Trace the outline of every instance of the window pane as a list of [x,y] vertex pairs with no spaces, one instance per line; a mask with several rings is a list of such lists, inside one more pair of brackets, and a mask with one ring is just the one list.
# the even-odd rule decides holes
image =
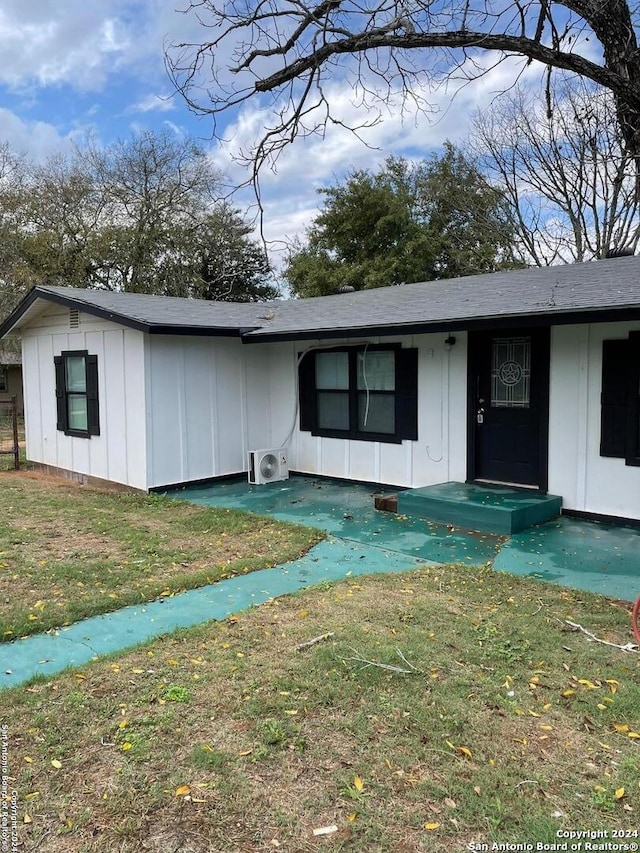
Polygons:
[[529,408],[531,360],[531,340],[528,336],[520,338],[497,338],[493,339],[491,382],[491,403],[492,407],[509,408]]
[[316,353],[316,389],[334,389],[347,390],[349,386],[349,377],[348,352],[325,352],[327,353]]
[[349,430],[349,397],[348,393],[333,392],[318,392],[318,427],[324,429]]
[[66,372],[66,390],[69,392],[86,392],[86,375],[85,358],[82,356],[69,356],[65,358]]
[[88,430],[87,403],[86,395],[68,395],[68,413],[69,429],[73,430],[84,431]]
[[359,430],[365,432],[395,434],[395,396],[391,394],[380,394],[359,392]]
[[358,352],[358,390],[380,390],[391,391],[395,390],[395,353],[391,351],[370,351]]

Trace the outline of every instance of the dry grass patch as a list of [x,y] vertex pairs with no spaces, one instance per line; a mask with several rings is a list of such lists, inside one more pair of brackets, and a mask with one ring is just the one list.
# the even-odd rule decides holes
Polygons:
[[3,640],[38,632],[127,605],[150,600],[160,595],[211,583],[222,578],[297,558],[322,536],[317,531],[230,511],[202,508],[160,497],[107,492],[30,472],[2,472],[0,478],[0,618]]
[[[473,843],[553,842],[559,829],[611,829],[637,831],[640,805],[639,655],[587,642],[583,634],[568,632],[561,621],[568,618],[625,641],[631,640],[628,609],[601,598],[466,567],[450,567],[327,585],[259,607],[228,620],[163,638],[134,651],[57,678],[3,693],[4,716],[9,725],[10,772],[19,797],[20,836],[27,849],[38,845],[50,853],[131,853],[142,850],[199,853],[246,851],[458,851]],[[297,645],[330,631],[335,635],[300,651]],[[314,828],[337,827],[327,836],[313,836]],[[379,663],[411,670],[406,674],[380,667]]]

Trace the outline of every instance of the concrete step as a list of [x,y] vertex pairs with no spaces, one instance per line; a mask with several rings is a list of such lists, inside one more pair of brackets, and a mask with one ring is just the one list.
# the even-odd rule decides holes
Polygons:
[[435,485],[406,490],[398,493],[398,514],[480,531],[508,535],[551,520],[561,513],[562,497],[522,489],[455,482],[448,482]]

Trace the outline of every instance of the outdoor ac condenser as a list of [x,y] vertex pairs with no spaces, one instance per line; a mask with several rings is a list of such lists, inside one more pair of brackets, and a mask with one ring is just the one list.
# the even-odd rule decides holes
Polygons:
[[267,450],[254,450],[248,452],[248,482],[254,484],[263,484],[288,479],[289,475],[287,449],[280,448]]

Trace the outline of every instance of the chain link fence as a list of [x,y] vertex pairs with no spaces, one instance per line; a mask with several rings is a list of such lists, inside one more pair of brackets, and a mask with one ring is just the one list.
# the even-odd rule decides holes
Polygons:
[[0,400],[0,470],[16,469],[20,468],[20,437],[23,432],[23,426],[18,415],[18,409],[16,397],[6,400]]

